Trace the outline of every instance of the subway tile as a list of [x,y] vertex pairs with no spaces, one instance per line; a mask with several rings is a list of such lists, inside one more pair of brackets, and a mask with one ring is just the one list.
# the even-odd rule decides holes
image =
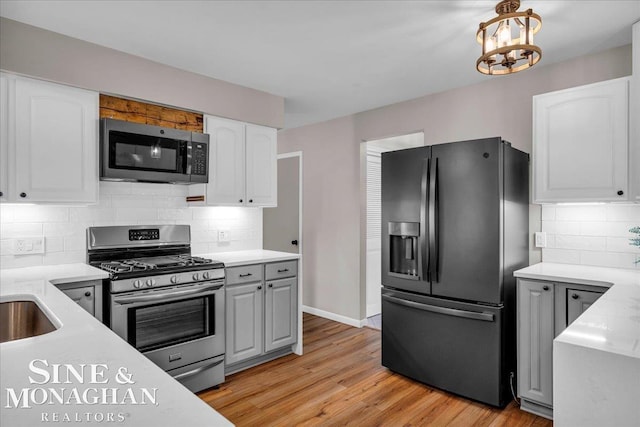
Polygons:
[[45,254],[43,258],[43,264],[46,265],[64,264],[73,263],[82,263],[86,262],[86,251],[79,251],[70,251],[50,253]]
[[4,255],[0,256],[0,269],[15,268],[28,267],[35,266],[43,264],[43,256],[39,254],[35,255],[22,255],[18,256],[10,255]]
[[108,221],[115,220],[116,216],[116,208],[105,208],[83,207],[76,207],[74,208],[70,208],[70,222],[89,222]]
[[65,252],[78,251],[82,250],[83,251],[87,251],[86,240],[86,234],[79,235],[81,236],[76,235],[69,237],[64,237],[64,248]]
[[611,204],[606,206],[606,215],[608,221],[636,221],[640,223],[640,205],[623,205]]
[[603,205],[583,205],[579,206],[556,206],[556,221],[605,221],[607,214],[606,207]]
[[188,221],[192,219],[192,212],[188,209],[180,209],[162,208],[158,210],[158,218],[161,220],[165,219],[167,220],[184,221]]
[[132,194],[132,184],[134,183],[126,182],[100,181],[99,190],[100,196],[105,195],[115,195]]
[[[185,210],[189,210],[187,204],[185,197],[168,197],[154,196],[152,202],[152,206],[158,208],[180,208]],[[192,216],[191,212],[189,215]]]
[[188,194],[189,186],[185,185],[165,184],[157,183],[132,183],[132,194],[139,195],[156,196],[181,196],[186,197]]
[[542,221],[542,231],[549,233],[557,234],[572,235],[580,235],[580,222],[554,221]]
[[45,237],[66,237],[86,234],[86,229],[92,225],[92,222],[70,222],[66,223],[47,223],[43,224],[43,233]]
[[562,263],[575,264],[580,264],[580,252],[576,250],[557,249],[547,248],[542,248],[542,262]]
[[26,237],[30,237],[41,236],[43,233],[43,223],[10,223],[6,224],[2,223],[0,226],[0,239],[8,239]]
[[200,243],[192,243],[191,246],[191,250],[192,254],[197,255],[201,255],[209,253],[209,243],[207,242],[204,242]]
[[14,222],[69,222],[69,208],[66,207],[35,205],[30,205],[28,206],[14,206]]
[[607,240],[606,247],[607,252],[620,252],[633,253],[638,252],[638,247],[631,245],[630,239],[622,237],[607,237],[606,240]]
[[149,208],[117,208],[116,211],[116,220],[142,221],[143,220],[157,220],[157,209]]
[[64,251],[64,237],[45,237],[45,253],[62,252]]
[[542,205],[542,210],[541,217],[542,221],[555,221],[556,217],[556,207],[553,205]]
[[584,251],[580,253],[580,264],[607,267],[632,269],[636,268],[635,262],[637,255],[630,253],[604,252],[598,252]]
[[555,235],[555,247],[559,249],[568,249],[585,250],[602,251],[606,250],[606,237],[584,236],[559,235]]
[[117,208],[149,208],[153,207],[153,197],[149,196],[139,195],[120,195],[116,196],[112,196],[111,201],[112,207]]
[[0,204],[0,220],[2,223],[6,223],[13,222],[14,218],[14,206],[10,205],[2,204]]

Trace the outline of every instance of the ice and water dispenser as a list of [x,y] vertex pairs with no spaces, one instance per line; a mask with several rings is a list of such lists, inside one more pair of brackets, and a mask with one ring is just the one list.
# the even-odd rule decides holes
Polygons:
[[419,235],[420,231],[419,223],[415,222],[388,222],[390,267],[389,275],[406,279],[419,280]]

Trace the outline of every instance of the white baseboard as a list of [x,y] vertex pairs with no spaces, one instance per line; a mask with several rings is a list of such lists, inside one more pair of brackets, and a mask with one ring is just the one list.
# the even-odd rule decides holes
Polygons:
[[367,317],[371,317],[377,315],[381,313],[381,303],[378,303],[374,304],[368,304],[367,307]]
[[302,307],[302,311],[311,314],[331,320],[346,324],[352,326],[360,328],[368,324],[366,319],[359,320],[337,314],[319,309],[303,305]]

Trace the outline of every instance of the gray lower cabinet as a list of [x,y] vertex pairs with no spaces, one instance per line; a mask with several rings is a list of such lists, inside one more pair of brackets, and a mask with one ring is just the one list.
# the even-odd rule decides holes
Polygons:
[[[545,282],[531,281],[520,279],[518,289],[518,355],[518,375],[519,393],[524,407],[528,404],[552,406],[552,343],[554,336],[554,292],[553,285]],[[543,407],[539,412],[546,412]]]
[[231,267],[226,269],[226,335],[225,372],[229,374],[292,352],[291,346],[296,343],[298,330],[297,319],[298,315],[297,292],[297,260],[282,262]]
[[521,398],[521,409],[552,419],[553,413],[553,339],[575,320],[608,289],[603,287],[577,284],[560,283],[523,279],[518,279],[517,295],[518,323],[518,393]]
[[56,287],[57,287],[70,298],[93,316],[102,322],[103,316],[102,309],[103,305],[102,292],[102,282],[99,280],[93,280],[91,281],[86,281],[69,283],[57,284]]
[[296,278],[267,281],[265,308],[265,351],[271,351],[284,346],[294,344],[297,339],[297,282]]
[[567,324],[571,324],[575,320],[588,308],[602,295],[602,292],[596,292],[572,289],[567,289]]
[[225,364],[232,364],[261,354],[263,347],[263,292],[262,282],[241,285],[228,286],[226,290],[226,343]]

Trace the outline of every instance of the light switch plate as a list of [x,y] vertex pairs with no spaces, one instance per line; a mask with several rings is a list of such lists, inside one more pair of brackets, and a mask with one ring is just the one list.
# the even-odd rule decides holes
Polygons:
[[227,229],[222,229],[218,230],[218,241],[221,242],[228,242],[230,237],[230,231]]
[[535,232],[535,247],[540,248],[546,248],[547,244],[547,237],[546,232]]
[[44,237],[31,237],[29,238],[19,238],[13,240],[13,255],[36,254],[44,254]]

